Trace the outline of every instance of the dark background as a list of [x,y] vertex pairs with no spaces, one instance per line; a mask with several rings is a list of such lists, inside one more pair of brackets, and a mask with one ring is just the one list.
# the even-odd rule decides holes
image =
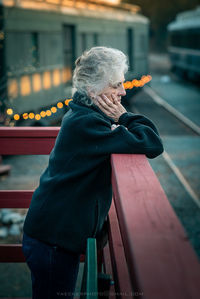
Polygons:
[[177,13],[188,10],[196,8],[200,4],[200,0],[143,0],[122,0],[122,3],[129,3],[137,5],[141,7],[141,13],[146,16],[150,19],[150,52],[166,52],[167,48],[167,26],[170,22],[174,20]]

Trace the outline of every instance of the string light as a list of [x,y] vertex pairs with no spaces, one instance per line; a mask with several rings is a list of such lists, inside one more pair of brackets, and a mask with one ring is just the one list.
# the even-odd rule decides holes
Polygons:
[[46,117],[46,112],[45,111],[41,111],[40,114],[42,118]]
[[126,81],[124,84],[124,88],[127,89],[132,89],[134,87],[142,87],[147,83],[150,81],[151,81],[152,77],[149,75],[145,76],[142,76],[140,80],[133,79],[132,81]]
[[46,113],[47,116],[51,116],[51,114],[52,114],[50,110],[47,110]]
[[58,102],[57,105],[57,107],[61,109],[62,107],[63,109],[63,103],[62,102]]
[[40,120],[41,118],[40,114],[36,114],[35,117],[36,120]]
[[20,118],[19,114],[15,114],[14,117],[15,120],[19,120]]
[[[49,109],[45,111],[43,110],[40,112],[36,114],[35,114],[32,112],[28,113],[24,113],[20,116],[19,114],[14,114],[13,118],[17,121],[22,118],[25,120],[30,119],[41,120],[39,119],[44,118],[52,115],[52,113],[56,113],[58,109],[61,109],[65,106],[63,105],[68,106],[71,100],[73,99],[67,99],[63,101],[60,101],[56,104],[57,108],[55,106],[49,107]],[[152,80],[152,77],[149,75],[145,75],[147,76],[142,76],[140,80],[134,79],[131,81],[127,81],[123,84],[125,89],[131,89],[134,87],[142,87],[147,83]],[[9,116],[13,115],[13,109],[9,108],[6,111]]]
[[23,113],[23,117],[25,120],[28,119],[28,113]]
[[13,111],[10,107],[8,110],[7,108],[7,113],[8,115],[12,115],[13,113]]
[[57,112],[57,108],[56,107],[52,107],[51,109],[52,113],[56,113]]
[[35,117],[35,114],[31,112],[31,113],[28,114],[28,116],[31,120],[32,119]]

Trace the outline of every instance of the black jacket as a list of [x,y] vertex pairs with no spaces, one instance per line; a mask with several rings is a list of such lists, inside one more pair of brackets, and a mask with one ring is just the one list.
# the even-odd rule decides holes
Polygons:
[[49,165],[41,176],[39,187],[35,190],[25,222],[23,231],[32,237],[48,243],[57,245],[70,251],[81,253],[85,251],[87,237],[96,236],[100,231],[110,208],[112,196],[110,154],[115,153],[119,153],[146,154],[147,157],[154,158],[163,152],[163,146],[157,130],[152,122],[144,116],[138,115],[128,112],[121,115],[117,128],[111,131],[111,125],[115,123],[111,118],[107,117],[95,104],[89,107],[81,103],[81,95],[76,93],[73,100],[70,104],[70,109],[64,116],[60,130],[53,149],[49,158]]

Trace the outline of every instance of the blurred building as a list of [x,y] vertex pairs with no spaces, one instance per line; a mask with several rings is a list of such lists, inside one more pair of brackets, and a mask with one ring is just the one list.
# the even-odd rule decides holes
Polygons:
[[29,119],[29,114],[32,122],[40,123],[47,120],[47,115],[41,112],[50,111],[48,117],[49,123],[51,123],[52,118],[60,108],[56,106],[59,101],[71,96],[71,80],[75,59],[85,50],[97,45],[101,45],[118,48],[128,55],[130,66],[128,76],[137,78],[148,72],[147,54],[148,50],[148,29],[149,23],[148,19],[140,14],[140,8],[134,5],[123,4],[118,0],[97,1],[93,0],[0,0],[0,100],[1,110],[0,123],[5,123],[5,115],[8,108],[10,114],[6,116],[8,124]]

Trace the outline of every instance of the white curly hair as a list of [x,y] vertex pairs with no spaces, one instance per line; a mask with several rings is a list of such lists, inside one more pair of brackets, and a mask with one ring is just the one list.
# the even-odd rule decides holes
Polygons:
[[93,104],[90,98],[91,94],[94,96],[99,95],[103,89],[110,85],[113,85],[120,81],[123,75],[127,72],[128,68],[128,61],[127,57],[124,53],[117,49],[100,46],[98,47],[94,47],[89,50],[84,52],[75,62],[75,69],[73,75],[73,84],[72,95],[77,91],[86,97],[82,96],[83,102],[85,98],[85,104],[89,105]]

